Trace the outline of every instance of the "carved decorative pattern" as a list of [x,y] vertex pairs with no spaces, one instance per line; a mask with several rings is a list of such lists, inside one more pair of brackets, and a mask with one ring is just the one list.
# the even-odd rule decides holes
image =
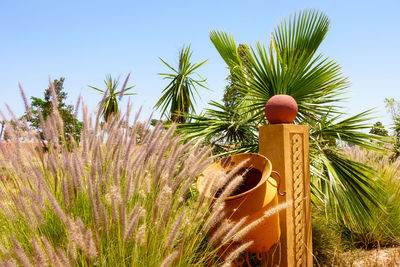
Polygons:
[[305,214],[306,209],[304,200],[305,196],[304,187],[304,172],[303,174],[304,155],[302,137],[300,134],[294,134],[291,136],[292,152],[293,190],[293,218],[295,226],[294,229],[295,244],[294,247],[294,254],[296,266],[305,266],[306,262],[305,239],[306,239],[305,234],[306,234],[305,230],[306,225]]

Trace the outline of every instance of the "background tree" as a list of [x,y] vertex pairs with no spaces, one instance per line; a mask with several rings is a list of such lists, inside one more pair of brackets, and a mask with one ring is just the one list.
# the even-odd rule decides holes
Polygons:
[[[240,89],[240,84],[239,84],[237,76],[235,75],[235,71],[232,67],[232,69],[230,69],[230,73],[226,80],[228,81],[228,85],[225,88],[224,94],[223,96],[223,100],[225,107],[230,108],[234,108],[239,104],[240,104],[242,97],[243,99],[243,94]],[[237,51],[242,67],[243,68],[248,69],[249,65],[248,56],[250,52],[248,46],[245,44],[239,44]]]
[[386,98],[385,101],[387,111],[391,114],[393,122],[393,128],[392,126],[393,134],[393,154],[392,159],[397,159],[400,155],[400,102],[397,101],[393,98]]
[[371,129],[370,132],[372,134],[383,136],[388,136],[388,132],[385,128],[380,121],[379,121],[375,123]]
[[[185,122],[187,113],[194,113],[194,106],[195,100],[194,93],[199,94],[196,88],[198,86],[205,88],[205,80],[195,71],[208,60],[203,61],[200,63],[190,63],[192,53],[190,50],[190,45],[182,48],[179,53],[178,69],[172,67],[161,58],[160,59],[167,67],[173,71],[173,73],[158,73],[166,79],[171,81],[162,92],[163,94],[154,107],[161,110],[161,117],[165,115],[167,116],[168,120],[179,123]],[[192,78],[195,74],[198,78]]]
[[[57,96],[57,108],[63,123],[64,130],[64,134],[67,141],[71,137],[76,140],[80,140],[80,135],[83,125],[83,123],[76,118],[74,114],[74,105],[66,104],[67,94],[64,90],[64,84],[65,78],[61,77],[58,81],[56,78],[53,82],[55,92]],[[31,103],[32,117],[31,117],[26,113],[24,115],[30,123],[30,126],[38,130],[41,134],[42,140],[44,137],[40,124],[39,109],[45,122],[53,111],[53,96],[50,85],[44,92],[44,98],[35,97],[31,97],[32,101]]]
[[10,120],[8,124],[4,123],[5,122],[1,123],[6,126],[4,126],[3,139],[7,141],[12,139],[12,135],[14,134],[19,139],[23,138],[24,137],[22,133],[23,133],[27,130],[26,127],[22,121],[21,118],[19,119],[14,119]]
[[391,115],[393,120],[397,117],[399,117],[400,115],[400,102],[396,101],[394,98],[385,98],[385,106],[387,110]]
[[135,93],[127,93],[127,91],[132,89],[135,86],[126,87],[130,76],[130,72],[126,78],[123,84],[121,89],[119,91],[117,90],[119,83],[119,78],[115,79],[109,74],[104,81],[106,88],[105,90],[100,89],[89,85],[89,87],[99,92],[103,95],[103,99],[100,101],[99,106],[101,110],[101,116],[103,117],[104,121],[108,121],[111,115],[116,116],[118,115],[119,109],[118,104],[118,100],[121,100],[122,96],[131,95],[135,95]]

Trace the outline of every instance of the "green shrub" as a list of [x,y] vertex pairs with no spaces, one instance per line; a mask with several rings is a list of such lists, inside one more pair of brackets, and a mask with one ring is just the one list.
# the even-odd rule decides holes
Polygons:
[[312,211],[312,241],[314,260],[316,266],[333,266],[337,261],[338,256],[342,251],[340,235],[334,225],[325,217],[325,213],[321,211],[314,207]]

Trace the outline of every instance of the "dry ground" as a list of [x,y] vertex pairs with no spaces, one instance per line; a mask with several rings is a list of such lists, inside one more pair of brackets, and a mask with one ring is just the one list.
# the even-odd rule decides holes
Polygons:
[[344,253],[342,256],[343,263],[338,266],[366,267],[394,267],[400,266],[400,246],[395,248],[384,248],[365,251],[366,250],[354,250]]

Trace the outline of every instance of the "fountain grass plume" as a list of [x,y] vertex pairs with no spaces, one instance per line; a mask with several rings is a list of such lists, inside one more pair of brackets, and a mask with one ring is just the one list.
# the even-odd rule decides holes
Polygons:
[[[215,206],[209,198],[196,194],[191,194],[190,189],[197,177],[211,161],[211,149],[199,143],[183,142],[175,133],[175,125],[165,131],[161,123],[151,128],[150,119],[143,123],[139,123],[139,115],[135,116],[133,124],[129,124],[129,114],[114,117],[103,123],[99,123],[99,114],[90,115],[85,104],[81,103],[84,126],[80,141],[67,147],[57,104],[53,102],[55,111],[45,120],[41,115],[40,123],[45,139],[35,129],[10,127],[11,139],[0,144],[0,265],[45,266],[59,265],[70,266],[91,266],[95,265],[118,266],[145,266],[171,265],[178,266],[220,264],[221,260],[217,252],[219,247],[213,247],[208,241],[208,231],[212,225],[223,224],[222,198],[242,182],[242,177],[234,177]],[[2,114],[7,127],[11,126],[9,120]],[[43,151],[44,144],[49,151]],[[21,86],[21,95],[25,97]]]
[[226,267],[235,266],[233,263],[234,260],[242,253],[254,243],[254,241],[250,241],[241,245],[234,250],[229,254],[228,255],[222,267]]

